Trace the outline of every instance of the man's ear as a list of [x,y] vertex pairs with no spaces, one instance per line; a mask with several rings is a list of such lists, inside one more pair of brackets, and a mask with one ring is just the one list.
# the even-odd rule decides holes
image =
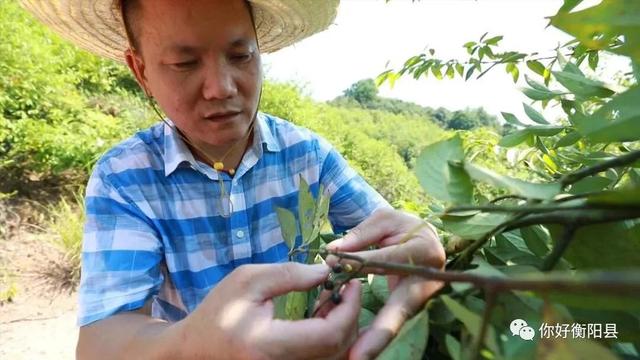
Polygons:
[[129,47],[125,52],[125,56],[126,62],[128,66],[134,75],[139,85],[148,97],[153,97],[148,87],[147,80],[145,76],[145,65],[141,58]]

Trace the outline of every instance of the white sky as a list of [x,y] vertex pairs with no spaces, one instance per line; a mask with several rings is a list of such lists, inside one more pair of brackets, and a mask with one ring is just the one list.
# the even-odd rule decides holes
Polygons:
[[[393,0],[386,4],[384,0],[342,0],[336,21],[329,29],[294,46],[264,57],[268,77],[278,80],[292,80],[304,86],[307,93],[317,100],[329,100],[339,95],[354,82],[366,78],[374,78],[385,69],[387,62],[396,69],[409,57],[431,48],[437,49],[436,56],[442,59],[457,58],[463,60],[468,56],[462,45],[468,41],[476,41],[487,31],[489,36],[504,35],[500,49],[526,52],[541,51],[551,54],[556,46],[569,40],[569,36],[552,27],[546,28],[548,20],[544,18],[556,14],[563,0],[423,0],[413,3],[409,0]],[[483,106],[491,113],[498,115],[502,111],[523,114],[521,102],[528,101],[518,90],[524,83],[523,76],[516,86],[502,67],[493,70],[479,80],[464,81],[460,79],[439,81],[431,77],[417,81],[409,77],[398,82],[392,90],[385,84],[380,89],[380,96],[399,98],[435,108],[441,106],[454,110],[462,108]],[[597,3],[597,0],[587,0],[586,5]]]

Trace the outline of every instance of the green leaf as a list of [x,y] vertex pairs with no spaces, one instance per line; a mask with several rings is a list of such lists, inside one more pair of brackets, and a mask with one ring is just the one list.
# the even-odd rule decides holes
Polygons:
[[463,161],[464,157],[464,152],[461,138],[457,135],[449,139],[432,144],[426,147],[418,158],[416,164],[416,173],[421,186],[425,189],[426,193],[442,201],[456,204],[465,203],[470,203],[472,198],[472,185],[468,175],[461,168],[449,164],[450,161]]
[[561,192],[561,185],[558,183],[549,183],[543,184],[527,182],[519,179],[512,178],[498,174],[488,169],[482,168],[466,162],[465,169],[471,178],[475,180],[487,183],[496,187],[506,189],[511,193],[534,199],[540,199],[544,200],[551,199]]
[[526,126],[518,120],[518,118],[514,115],[510,113],[503,112],[501,113],[506,122],[511,124],[514,125],[522,127]]
[[530,60],[526,62],[527,67],[530,69],[534,72],[542,76],[544,75],[545,67],[542,63],[537,60]]
[[556,71],[552,72],[558,82],[571,92],[579,96],[586,97],[609,97],[616,93],[615,92],[605,87],[603,83],[598,81],[592,80],[587,78],[583,75],[577,74],[573,72],[569,72],[565,70],[560,72]]
[[455,73],[454,69],[452,65],[448,65],[447,68],[446,72],[446,76],[450,79],[453,79],[455,77]]
[[398,334],[377,358],[379,360],[395,360],[399,359],[416,360],[422,359],[426,347],[429,334],[429,325],[428,310],[425,308],[412,318],[405,323]]
[[442,80],[443,78],[443,76],[441,72],[441,65],[435,65],[431,67],[431,70],[433,74],[438,80]]
[[[620,222],[582,226],[575,232],[574,237],[564,255],[567,260],[578,269],[628,269],[637,268],[640,263],[640,223],[628,220]],[[562,226],[554,225],[548,225],[549,230],[555,242],[563,236]]]
[[371,291],[378,301],[385,304],[389,297],[390,293],[389,287],[386,276],[382,275],[373,275],[369,284]]
[[[574,36],[584,45],[590,49],[599,50],[608,50],[631,57],[636,61],[640,61],[640,49],[638,45],[638,37],[640,33],[640,2],[633,0],[610,0],[600,2],[599,4],[580,11],[570,12],[560,12],[551,18],[552,25]],[[618,46],[610,47],[611,41],[620,37],[624,36],[624,41]],[[574,4],[569,4],[568,8],[572,8]]]
[[570,130],[567,134],[558,140],[554,146],[555,148],[559,148],[569,146],[574,144],[579,141],[582,137],[580,133],[574,130]]
[[284,208],[276,207],[276,212],[279,222],[281,229],[281,233],[286,244],[290,251],[294,249],[295,245],[295,240],[298,234],[298,230],[297,225],[294,214],[290,211]]
[[496,36],[494,37],[493,37],[484,41],[485,44],[490,45],[498,45],[498,44],[503,38],[503,36]]
[[[620,295],[594,294],[589,294],[581,293],[579,294],[567,292],[556,292],[558,291],[546,294],[549,298],[549,300],[565,305],[583,309],[588,309],[600,311],[613,310],[630,310],[635,311],[640,310],[640,299],[636,296],[629,294],[628,296]],[[635,278],[640,277],[640,273],[635,273]]]
[[528,248],[531,252],[540,257],[546,256],[549,252],[549,246],[551,242],[550,236],[547,232],[542,226],[538,225],[528,226],[520,229],[522,237]]
[[529,105],[525,103],[523,103],[524,110],[528,117],[533,121],[539,124],[546,125],[550,124],[549,123],[544,117],[543,115],[539,113],[539,112]]
[[532,137],[531,133],[525,129],[523,130],[519,130],[511,133],[502,137],[498,144],[499,146],[506,147],[513,147],[518,145],[526,141]]
[[373,321],[374,320],[376,315],[372,312],[369,310],[365,308],[361,308],[360,311],[358,318],[358,328],[361,329],[370,326]]
[[285,320],[298,320],[303,319],[307,308],[307,292],[290,292],[290,293],[276,297],[274,299],[275,318]]
[[[633,188],[631,189],[619,189],[611,191],[602,192],[591,195],[587,197],[587,204],[611,205],[624,206],[640,206],[640,188]],[[614,181],[611,179],[607,178],[608,181]]]
[[462,64],[458,63],[456,63],[455,68],[458,74],[462,77],[464,74],[464,66]]
[[610,350],[594,341],[586,339],[569,339],[561,341],[553,340],[549,339],[548,341],[540,341],[540,352],[544,351],[547,359],[579,360],[582,359],[615,360],[619,359]]
[[572,185],[569,192],[574,195],[590,193],[600,191],[604,189],[612,183],[612,180],[605,177],[599,176],[592,176],[580,180]]
[[594,71],[596,71],[599,61],[599,55],[598,51],[593,51],[589,53],[588,58],[588,63],[590,68]]
[[308,184],[301,175],[299,179],[298,212],[303,244],[308,244],[313,240],[310,236],[313,231],[313,223],[315,215],[315,201],[310,191]]
[[510,217],[509,215],[502,213],[479,213],[472,216],[466,217],[452,216],[446,215],[442,217],[443,225],[445,230],[464,239],[475,240],[480,239],[499,225],[507,221]]
[[[441,298],[447,307],[454,315],[457,319],[461,321],[476,340],[479,336],[480,327],[482,322],[481,317],[477,314],[471,311],[447,295],[442,295]],[[496,339],[496,335],[493,328],[490,324],[487,330],[487,335],[485,343],[489,349],[496,354],[500,354],[499,347]]]
[[531,88],[525,88],[521,91],[528,97],[533,100],[537,100],[538,101],[554,99],[564,94],[560,92],[548,90],[543,90]]
[[513,63],[508,63],[506,67],[506,69],[507,73],[511,74],[513,79],[514,83],[518,83],[517,82],[519,78],[519,70],[517,66]]
[[457,339],[452,336],[446,333],[445,338],[445,342],[449,356],[454,360],[461,360],[461,347],[460,343]]
[[377,313],[384,303],[377,298],[373,292],[369,283],[365,281],[366,282],[362,282],[361,293],[361,306],[369,310],[374,313]]
[[564,1],[563,5],[559,11],[560,12],[569,12],[572,10],[584,0],[564,0]]
[[640,139],[640,101],[640,86],[636,86],[615,97],[596,111],[593,115],[586,117],[578,113],[571,117],[572,122],[576,125],[578,131],[584,136],[596,143],[634,141]]

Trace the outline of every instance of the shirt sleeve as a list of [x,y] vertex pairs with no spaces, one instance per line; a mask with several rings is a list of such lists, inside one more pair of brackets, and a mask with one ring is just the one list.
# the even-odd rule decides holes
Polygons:
[[328,141],[319,137],[319,150],[321,162],[320,183],[330,195],[329,219],[335,233],[342,233],[357,225],[372,214],[376,210],[382,208],[391,208],[390,204],[356,172]]
[[149,298],[158,293],[163,277],[161,273],[160,263],[163,257],[162,243],[153,226],[139,208],[120,193],[103,169],[107,166],[103,163],[97,166],[89,181],[86,192],[85,204],[86,220],[83,237],[81,277],[79,292],[78,326],[83,326],[120,312],[134,310],[142,307]]

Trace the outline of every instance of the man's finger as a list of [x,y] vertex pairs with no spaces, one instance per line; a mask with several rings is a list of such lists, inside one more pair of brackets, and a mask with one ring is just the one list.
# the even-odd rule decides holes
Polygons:
[[389,214],[389,209],[379,209],[357,226],[352,229],[343,237],[332,242],[327,245],[327,249],[331,251],[351,252],[364,249],[372,245],[377,244],[383,239],[389,235],[389,231],[393,230],[392,218]]
[[407,277],[400,282],[376,317],[374,321],[366,332],[362,334],[350,350],[350,358],[361,359],[369,359],[374,357],[380,353],[399,331],[405,321],[413,315],[426,301],[431,296],[442,287],[442,283],[431,281],[427,281],[418,277]]
[[[439,265],[439,261],[434,261],[441,257],[440,252],[432,246],[431,242],[425,241],[422,239],[415,238],[404,243],[373,250],[362,251],[350,253],[350,255],[357,256],[368,262],[399,263],[421,265]],[[352,268],[358,270],[362,262],[346,259],[339,260],[337,256],[332,255],[327,257],[326,262],[328,266],[333,267],[339,261],[343,266],[347,264]],[[360,270],[370,273],[387,274],[393,273],[372,267],[365,267]]]
[[292,262],[277,264],[252,265],[244,267],[239,277],[244,284],[238,284],[241,286],[245,286],[249,289],[248,293],[252,300],[260,302],[293,291],[305,291],[319,284],[327,278],[329,274],[329,268],[324,264],[306,265]]
[[[341,294],[342,300],[340,304],[336,306],[323,318],[314,318],[297,321],[274,320],[269,336],[268,341],[286,350],[288,354],[305,353],[310,358],[316,358],[334,356],[348,349],[355,339],[357,332],[357,320],[360,308],[360,281],[352,280],[345,287]],[[291,341],[291,336],[300,336],[303,341]]]

